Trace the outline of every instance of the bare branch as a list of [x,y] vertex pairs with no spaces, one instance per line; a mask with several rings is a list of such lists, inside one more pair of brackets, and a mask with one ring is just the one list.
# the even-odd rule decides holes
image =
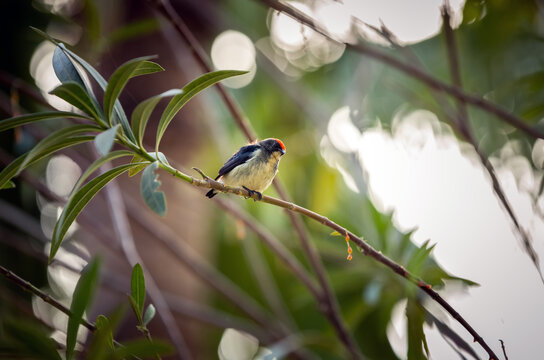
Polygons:
[[[361,359],[362,355],[355,340],[349,331],[340,313],[338,303],[329,281],[323,264],[315,247],[309,238],[309,235],[302,222],[295,214],[289,213],[289,218],[293,225],[298,235],[305,253],[308,257],[311,265],[317,276],[320,284],[324,292],[324,300],[327,307],[323,309],[338,335],[354,359]],[[174,10],[168,0],[149,0],[156,10],[162,15],[175,27],[179,34],[189,46],[194,57],[204,71],[209,72],[212,68],[205,52],[183,20]],[[222,98],[238,126],[250,142],[254,141],[257,137],[255,132],[243,114],[242,110],[226,90],[222,84],[218,83],[216,86]],[[286,191],[277,178],[273,183],[276,190],[282,199],[290,201]]]
[[[68,316],[73,316],[70,310],[62,304],[27,281],[17,275],[11,271],[0,265],[0,274],[4,276],[8,280],[14,283],[21,288],[37,296],[47,303],[51,305]],[[96,332],[96,326],[82,318],[80,323],[92,332]]]
[[[532,244],[533,242],[528,233],[522,227],[513,209],[504,192],[496,175],[495,169],[487,157],[480,148],[470,128],[470,122],[465,100],[459,98],[457,102],[458,108],[458,121],[451,121],[452,124],[472,146],[491,179],[494,191],[511,220],[521,238],[524,248],[537,270],[541,280],[544,284],[544,277],[540,265],[540,261],[537,253]],[[443,27],[448,53],[449,66],[453,84],[458,88],[462,89],[461,77],[457,47],[450,21],[450,10],[447,4],[442,7]]]
[[445,93],[474,106],[493,114],[503,121],[531,136],[535,138],[544,138],[544,132],[527,124],[521,119],[515,115],[505,110],[498,105],[488,101],[482,97],[466,93],[457,87],[448,84],[432,76],[413,65],[399,60],[389,55],[385,52],[367,44],[362,43],[352,44],[343,42],[336,39],[332,36],[321,26],[311,18],[296,9],[276,0],[259,0],[259,1],[276,10],[286,14],[324,36],[334,41],[345,44],[347,48],[360,53],[366,55],[392,67],[424,83],[429,87],[437,91]]
[[[138,263],[143,267],[145,273],[146,283],[146,289],[158,311],[157,312],[165,326],[170,338],[173,342],[181,359],[192,359],[191,354],[183,336],[178,328],[174,318],[169,307],[151,274],[146,269],[142,259],[136,248],[130,225],[126,215],[126,210],[118,184],[112,181],[105,189],[107,203],[110,209],[110,213],[116,237],[121,244],[125,256],[131,267]],[[102,166],[103,172],[112,167],[110,163]]]
[[[414,275],[410,273],[401,265],[395,262],[372,247],[361,238],[326,217],[293,203],[265,195],[262,195],[261,201],[270,204],[301,214],[316,221],[321,224],[330,228],[341,234],[344,234],[360,248],[361,252],[388,267],[393,271],[417,286],[439,304],[473,336],[475,342],[478,342],[488,353],[493,360],[498,358],[484,340],[464,318],[426,282]],[[198,187],[210,188],[227,193],[231,193],[248,198],[259,200],[257,194],[253,194],[242,188],[231,187],[216,181],[210,181],[200,180],[181,173],[177,170],[163,164],[160,164],[162,168],[177,177]]]

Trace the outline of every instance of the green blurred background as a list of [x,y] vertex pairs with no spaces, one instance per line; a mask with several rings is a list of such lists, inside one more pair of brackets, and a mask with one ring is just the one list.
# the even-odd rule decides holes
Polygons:
[[[327,39],[254,1],[171,0],[174,7],[217,68],[251,69],[245,84],[226,84],[260,138],[281,138],[287,147],[278,175],[295,203],[320,213],[363,237],[367,242],[434,286],[472,323],[497,354],[502,353],[498,339],[504,339],[511,358],[526,358],[538,352],[544,317],[539,307],[544,294],[538,275],[493,192],[489,178],[474,151],[448,123],[457,104],[410,76]],[[177,325],[196,359],[216,358],[224,327],[218,317],[251,333],[278,356],[289,356],[290,346],[306,348],[314,358],[341,359],[348,356],[311,293],[244,224],[203,197],[204,192],[161,174],[162,187],[168,199],[168,215],[162,220],[146,208],[139,194],[139,177],[118,179],[137,252],[172,308]],[[152,1],[27,0],[3,2],[0,110],[2,118],[48,108],[43,96],[56,85],[49,58],[54,48],[29,28],[36,27],[64,42],[108,78],[115,68],[131,58],[156,54],[165,72],[131,80],[120,99],[128,115],[140,101],[172,88],[180,88],[203,72],[174,27],[155,10]],[[81,146],[27,170],[27,179],[16,178],[16,188],[0,192],[0,263],[68,304],[80,269],[96,254],[104,260],[100,288],[87,318],[113,312],[130,290],[130,264],[113,227],[111,209],[101,193],[82,214],[57,264],[46,266],[47,244],[56,215],[77,176],[94,160],[91,149]],[[347,261],[345,241],[317,223],[304,220],[324,263],[343,314],[366,359],[483,358],[487,356],[457,324],[412,285],[381,265],[355,251],[352,261]],[[544,53],[542,5],[538,1],[472,0],[450,3],[464,91],[486,98],[538,128],[544,113]],[[451,83],[439,2],[346,1],[288,2],[318,19],[330,32],[349,43],[363,42],[419,67],[443,82]],[[496,166],[497,174],[538,254],[542,254],[542,189],[544,144],[482,110],[469,107],[470,125],[480,150]],[[190,102],[172,123],[160,147],[171,163],[190,174],[194,165],[213,177],[223,162],[246,141],[216,90],[210,89]],[[265,309],[266,315],[288,328],[294,342],[266,341],[267,331],[207,284],[162,241],[167,237],[229,278]],[[1,278],[0,283],[0,321],[11,318],[38,320],[62,344],[65,318]],[[265,227],[309,269],[307,257],[283,209],[221,194]],[[50,122],[0,134],[1,167],[30,148],[61,122]],[[138,336],[134,318],[127,312],[115,337],[121,341]],[[380,18],[404,48],[394,48],[362,22],[380,26]],[[14,354],[26,345],[14,343],[8,332],[1,331],[2,354]],[[158,317],[149,326],[154,337],[170,338]],[[198,317],[197,305],[215,311],[216,323]],[[151,120],[145,143],[153,145],[157,114]],[[56,196],[40,195],[40,183]],[[436,260],[430,252],[436,243]],[[266,194],[277,196],[271,187]]]

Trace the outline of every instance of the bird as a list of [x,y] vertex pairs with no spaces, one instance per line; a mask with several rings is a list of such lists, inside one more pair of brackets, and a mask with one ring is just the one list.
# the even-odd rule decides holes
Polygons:
[[[248,191],[250,195],[256,194],[260,201],[262,199],[262,192],[268,188],[278,171],[279,163],[281,158],[286,152],[286,148],[281,140],[274,138],[269,138],[242,147],[221,167],[215,180],[230,186],[241,187]],[[213,197],[218,193],[213,188],[205,194],[209,198]]]

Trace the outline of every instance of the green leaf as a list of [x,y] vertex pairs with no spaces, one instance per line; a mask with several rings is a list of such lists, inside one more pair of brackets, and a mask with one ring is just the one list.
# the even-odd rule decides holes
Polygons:
[[100,332],[105,333],[108,345],[113,349],[114,348],[113,335],[112,330],[113,326],[112,325],[107,317],[103,315],[99,315],[97,318],[96,323],[97,331]]
[[424,353],[424,348],[427,349],[426,337],[423,331],[424,314],[420,306],[415,300],[408,299],[406,311],[406,314],[408,322],[408,351],[407,358],[417,360],[425,360],[427,359]]
[[138,262],[133,268],[132,272],[131,283],[131,293],[137,305],[140,316],[141,317],[143,313],[145,299],[146,293],[145,286],[145,282],[143,270],[140,264]]
[[134,313],[136,316],[139,324],[143,324],[143,321],[141,312],[138,304],[132,295],[128,295],[129,301]]
[[[89,73],[90,76],[94,79],[105,92],[108,84],[98,71],[83,59],[73,52],[65,47],[63,43],[59,43],[59,47],[70,56]],[[119,101],[116,99],[114,107],[115,111],[114,115],[112,119],[112,123],[121,123],[124,132],[128,137],[132,141],[136,141],[133,135],[125,113]]]
[[125,164],[114,168],[98,176],[91,180],[83,186],[76,192],[72,194],[55,226],[52,238],[49,259],[50,263],[52,261],[62,242],[67,231],[76,218],[86,205],[96,194],[101,189],[109,182],[118,176],[139,164]]
[[59,41],[51,36],[45,32],[35,27],[31,26],[30,25],[30,29],[37,33],[37,34],[41,36],[52,43],[56,45],[60,44],[59,43]]
[[[86,112],[93,116],[100,124],[105,125],[105,123],[100,115],[100,108],[92,90],[91,86],[84,81],[79,71],[75,66],[73,62],[67,54],[65,46],[61,43],[58,43],[55,49],[52,62],[55,73],[62,84],[76,83],[76,86],[70,86],[66,89],[60,89],[58,96],[84,111],[87,111],[79,106],[87,104],[85,107],[89,108],[90,112]],[[78,84],[81,89],[81,91],[77,89]],[[74,99],[77,103],[71,103]],[[81,99],[83,99],[83,104],[81,104]]]
[[132,114],[131,119],[132,130],[133,130],[136,140],[140,147],[143,149],[143,139],[145,131],[146,126],[151,114],[155,108],[157,104],[162,98],[175,96],[181,94],[183,90],[177,89],[172,89],[165,92],[145,100],[136,106]]
[[158,72],[164,70],[161,66],[151,61],[146,61],[154,57],[148,56],[129,60],[118,68],[115,71],[110,78],[104,94],[104,108],[107,121],[112,125],[111,118],[115,103],[124,87],[130,79],[137,76]]
[[194,80],[188,84],[182,89],[182,93],[174,97],[167,106],[160,119],[156,136],[156,150],[158,153],[159,144],[166,129],[174,117],[187,102],[194,96],[208,87],[224,79],[231,77],[245,74],[248,71],[222,70],[205,74]]
[[[26,166],[29,166],[47,156],[61,149],[74,145],[93,140],[95,136],[76,136],[63,139],[63,140],[43,149],[40,153],[35,155],[32,160],[28,162]],[[17,173],[25,160],[28,153],[20,156],[11,163],[0,172],[0,189],[4,187]]]
[[76,118],[89,120],[93,121],[93,119],[85,115],[75,113],[71,112],[57,111],[52,111],[50,112],[44,112],[36,113],[14,117],[6,119],[0,121],[0,132],[16,127],[26,124],[43,120],[59,118]]
[[132,157],[131,163],[140,163],[142,164],[138,166],[129,170],[129,177],[132,177],[138,173],[150,164],[150,162],[149,162],[140,156],[138,155],[134,155],[133,159]]
[[463,10],[463,24],[470,24],[480,20],[485,13],[486,12],[485,8],[486,6],[484,1],[478,0],[466,0]]
[[113,146],[117,133],[120,127],[120,123],[101,133],[95,137],[94,143],[97,150],[102,157],[108,154]]
[[151,342],[146,339],[137,340],[125,343],[121,346],[116,349],[113,355],[113,359],[124,359],[130,356],[135,357],[145,358],[152,357],[156,357],[157,354],[162,355],[166,355],[172,352],[172,347],[168,344],[162,341],[154,340]]
[[142,197],[151,210],[160,216],[164,216],[166,213],[166,202],[164,192],[157,190],[161,183],[157,179],[158,175],[154,175],[154,171],[158,168],[159,162],[155,161],[146,167],[142,175],[140,188]]
[[8,182],[4,183],[0,189],[8,189],[15,188],[15,183],[13,181],[9,180]]
[[128,150],[118,150],[109,153],[106,155],[96,160],[85,170],[76,183],[73,188],[72,193],[76,192],[87,178],[101,166],[113,160],[114,159],[119,158],[125,156],[130,156],[134,154]]
[[19,318],[11,318],[5,320],[3,323],[4,336],[6,337],[18,346],[18,355],[30,355],[36,358],[50,360],[62,360],[56,349],[56,344],[45,331],[41,325],[28,322]]
[[52,61],[53,68],[55,73],[57,77],[60,81],[62,83],[74,82],[81,86],[81,88],[86,88],[86,85],[83,80],[78,71],[70,59],[63,50],[60,43],[55,49]]
[[44,150],[49,148],[57,144],[61,144],[68,138],[75,136],[87,134],[87,133],[100,131],[100,128],[94,125],[76,124],[57,130],[47,137],[43,139],[30,150],[26,156],[18,171],[16,175],[17,175],[23,170],[31,163],[33,162],[35,158],[41,154]]
[[98,122],[102,125],[106,125],[102,119],[101,112],[98,106],[94,100],[80,84],[72,81],[68,81],[50,91],[50,94],[56,95],[82,111],[93,117]]
[[90,304],[98,282],[99,266],[99,260],[95,258],[86,266],[82,272],[74,291],[70,308],[71,316],[69,316],[66,337],[66,359],[69,360],[72,358],[76,343],[78,330],[85,311]]
[[88,350],[87,359],[98,360],[106,359],[109,353],[114,350],[113,335],[113,327],[108,318],[102,315],[98,315],[96,322],[96,330],[93,336],[92,342]]
[[149,324],[149,323],[154,317],[156,313],[156,310],[153,304],[150,304],[147,308],[143,317],[143,325],[146,326]]
[[162,152],[148,152],[147,154],[157,160],[161,163],[168,165],[170,165],[169,164],[165,156]]

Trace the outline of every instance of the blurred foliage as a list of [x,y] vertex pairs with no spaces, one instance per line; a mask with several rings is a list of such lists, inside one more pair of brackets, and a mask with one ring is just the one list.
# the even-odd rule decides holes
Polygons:
[[[284,140],[288,153],[281,163],[280,177],[297,203],[320,213],[360,235],[374,247],[438,289],[443,289],[445,281],[457,281],[467,286],[476,284],[448,273],[432,258],[432,243],[417,246],[410,240],[411,232],[404,233],[395,228],[391,214],[382,214],[376,209],[367,195],[363,171],[354,159],[344,156],[342,163],[356,181],[359,194],[348,189],[338,171],[325,163],[318,152],[329,116],[335,109],[348,103],[352,110],[354,123],[363,130],[378,124],[390,130],[398,110],[429,109],[444,123],[447,114],[435,100],[435,93],[411,77],[347,50],[340,60],[294,80],[287,80],[264,58],[254,81],[246,88],[232,91],[257,132],[263,137],[273,136]],[[467,92],[481,95],[532,124],[539,125],[544,112],[544,43],[542,35],[542,7],[535,1],[494,1],[468,0],[464,6],[463,23],[454,31],[458,43],[463,86]],[[426,359],[427,351],[423,324],[433,324],[464,353],[471,353],[461,337],[426,309],[424,299],[416,288],[383,266],[357,253],[347,263],[345,241],[314,222],[306,222],[312,237],[324,261],[344,316],[366,357],[370,359],[398,359],[386,335],[394,307],[405,303],[408,335],[406,356],[411,359]],[[259,279],[251,269],[251,259],[269,269],[290,315],[299,329],[301,344],[324,359],[343,359],[347,354],[311,295],[253,233],[242,234],[232,218],[219,211],[212,215],[211,239],[201,239],[214,243],[213,253],[208,260],[266,308],[269,300],[260,290]],[[109,32],[105,26],[103,2],[79,1],[80,10],[66,15],[51,12],[39,1],[12,1],[5,12],[13,14],[5,23],[3,49],[8,56],[1,56],[2,72],[29,82],[28,62],[40,39],[28,27],[46,28],[48,23],[79,31],[83,34],[74,45],[77,52],[86,59],[100,59],[117,46],[159,30],[159,20],[147,17],[133,19]],[[29,308],[29,296],[1,279],[0,311],[2,351],[8,347],[24,348],[25,340],[40,345],[42,357],[56,358],[46,331],[38,325],[17,324],[11,318],[23,313],[10,297],[23,298]],[[196,33],[215,34],[227,27],[239,29],[255,40],[268,35],[266,9],[257,2],[230,0],[219,4],[203,3],[217,19],[205,29],[195,28]],[[512,140],[521,141],[520,154],[530,161],[534,140],[485,112],[470,107],[471,126],[484,151],[491,156]],[[292,251],[303,264],[308,264],[288,219],[277,208],[248,201],[240,203]],[[410,46],[430,74],[446,82],[450,79],[444,35],[439,35]],[[39,286],[45,285],[45,264],[4,243],[0,243],[0,263]],[[0,191],[0,200],[26,212],[34,218],[39,217],[33,190],[16,177],[16,188]],[[245,141],[216,96],[213,105],[220,117],[213,120],[225,129],[224,138],[232,152]],[[201,355],[207,359],[215,356],[224,329],[212,329],[198,335],[204,344]],[[18,135],[34,144],[38,141],[27,133],[0,133],[2,151],[18,156],[23,146],[14,140]],[[10,243],[23,239],[36,247],[39,242],[0,217],[0,229]],[[205,150],[205,163],[212,169],[226,159],[220,144]],[[243,313],[214,292],[206,301],[217,308],[242,317]],[[101,319],[94,343],[109,344],[113,325]],[[44,107],[20,93],[18,106],[30,112]],[[11,103],[13,87],[4,82],[0,86],[2,103]],[[259,251],[248,254],[244,242],[255,242]],[[139,318],[144,317],[142,297],[138,295],[137,306]],[[203,35],[202,44],[208,50],[212,39]],[[2,118],[11,116],[8,106],[2,106]],[[33,171],[39,175],[44,169],[36,166]],[[396,50],[387,49],[393,56],[400,56]],[[147,54],[146,49],[139,48],[140,56]],[[212,144],[214,140],[199,138],[203,142]],[[104,349],[90,347],[98,354]],[[25,348],[33,356],[33,347]],[[137,319],[144,329],[144,319]],[[448,100],[453,109],[456,102]]]

